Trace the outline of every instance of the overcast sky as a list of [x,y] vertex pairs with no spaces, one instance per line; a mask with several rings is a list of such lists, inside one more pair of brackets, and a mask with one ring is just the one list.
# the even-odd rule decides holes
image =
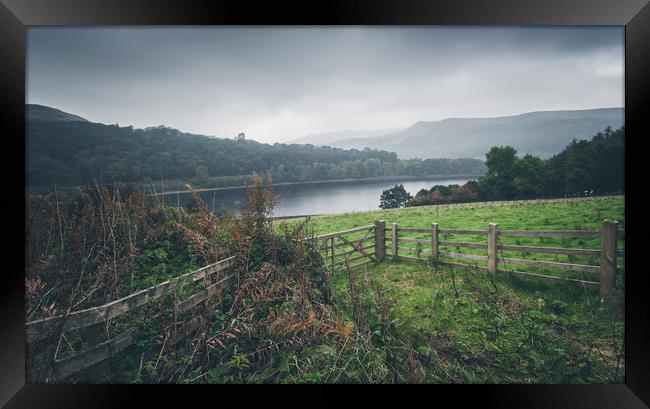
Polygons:
[[624,106],[624,27],[481,28],[477,27],[280,27],[66,28],[28,28],[27,79],[27,102],[54,107],[98,122],[131,125],[138,128],[163,124],[188,132],[232,138],[241,131],[249,138],[264,142],[281,142],[320,132],[408,127],[416,122],[457,117],[486,117],[517,114],[537,110],[581,109]]

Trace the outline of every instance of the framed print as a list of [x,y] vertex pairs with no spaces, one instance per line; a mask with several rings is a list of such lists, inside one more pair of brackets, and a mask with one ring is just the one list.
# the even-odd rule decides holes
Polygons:
[[[643,190],[645,111],[650,80],[647,51],[650,9],[645,1],[457,2],[333,2],[314,7],[226,2],[56,2],[3,0],[0,7],[2,62],[2,104],[8,160],[4,161],[7,189],[3,200],[8,266],[3,287],[0,401],[8,407],[125,406],[149,402],[134,384],[434,384],[458,401],[467,399],[450,384],[480,384],[483,401],[497,407],[648,407],[648,278],[641,267],[648,206]],[[22,254],[15,235],[25,236]]]

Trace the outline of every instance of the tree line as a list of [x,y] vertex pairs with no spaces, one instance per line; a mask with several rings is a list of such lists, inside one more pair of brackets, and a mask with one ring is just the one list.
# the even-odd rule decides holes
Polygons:
[[27,160],[28,184],[32,186],[56,184],[63,185],[83,185],[92,183],[133,182],[148,182],[164,180],[180,180],[187,181],[198,187],[214,187],[239,185],[248,180],[254,172],[270,174],[275,182],[295,182],[328,179],[375,177],[382,176],[479,175],[485,172],[485,165],[477,159],[452,159],[400,160],[396,153],[368,149],[360,150],[292,144],[265,144],[242,138],[230,139],[183,133],[176,129],[165,127],[138,129],[96,123],[29,120],[27,127]]
[[380,200],[380,207],[384,208],[484,201],[530,199],[575,196],[583,196],[624,193],[624,155],[625,133],[624,126],[614,131],[609,126],[603,132],[599,132],[589,140],[574,140],[561,152],[546,160],[530,154],[519,157],[516,150],[509,146],[492,147],[486,155],[487,174],[463,185],[437,185],[428,190],[423,188],[413,197],[400,185],[384,191]]

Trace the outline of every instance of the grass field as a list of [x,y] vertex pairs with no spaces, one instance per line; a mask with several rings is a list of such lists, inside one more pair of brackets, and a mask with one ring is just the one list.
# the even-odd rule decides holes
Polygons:
[[[613,196],[556,201],[552,200],[545,201],[515,202],[502,202],[431,206],[329,215],[310,218],[309,223],[315,235],[343,230],[355,227],[373,224],[376,220],[384,220],[388,228],[393,222],[403,227],[430,228],[432,222],[437,222],[440,229],[466,229],[487,230],[488,223],[497,223],[500,230],[599,230],[604,219],[617,220],[619,229],[625,229],[624,196]],[[560,247],[590,249],[599,249],[600,238],[566,238],[500,237],[498,244],[547,247]],[[598,257],[546,254],[506,251],[499,250],[499,257],[582,264],[599,265]],[[598,281],[598,274],[573,271],[560,271],[553,269],[542,269],[516,265],[516,271],[533,272],[589,281]],[[439,238],[444,241],[486,243],[486,236],[446,235]],[[439,249],[470,254],[485,255],[485,249],[475,249],[442,247]],[[428,233],[400,233],[400,238],[423,239],[427,240],[432,237]],[[426,257],[428,248],[419,249],[417,245],[406,245],[412,247],[410,253],[400,252],[404,255],[414,256],[421,252],[421,257]],[[617,248],[624,250],[624,239],[619,239]],[[283,223],[290,225],[302,222],[304,220],[292,220]],[[624,258],[618,258],[619,267],[624,267]],[[440,260],[460,261],[444,257]],[[481,262],[472,262],[478,265],[486,265]],[[622,283],[623,279],[619,276],[618,283]],[[391,244],[387,244],[389,252]],[[386,232],[388,238],[391,232]]]
[[[425,263],[420,264],[386,261],[355,272],[340,273],[333,278],[336,296],[342,305],[350,302],[350,281],[380,289],[389,298],[390,314],[398,333],[428,362],[423,380],[435,382],[508,383],[624,383],[623,335],[624,331],[624,297],[620,288],[602,301],[597,290],[528,280],[505,274],[492,275],[470,270],[431,267]],[[489,222],[498,223],[500,229],[525,230],[598,230],[603,219],[617,220],[621,229],[625,222],[623,197],[582,199],[570,202],[520,203],[514,205],[480,204],[457,206],[434,206],[315,217],[309,221],[316,235],[371,224],[378,219],[385,219],[387,227],[394,222],[406,227],[430,227],[432,222],[438,222],[441,229],[486,229]],[[599,239],[502,238],[504,243],[557,247],[598,248]],[[567,260],[567,256],[518,254],[517,258],[583,263],[598,261],[579,257]],[[541,270],[546,274],[555,274],[573,278],[578,277],[598,281],[598,275],[585,277],[584,273]],[[485,237],[459,236],[448,240],[485,242]],[[291,226],[300,220],[284,222]]]
[[[400,263],[385,262],[368,269],[367,275],[390,299],[390,315],[400,336],[430,363],[424,381],[453,383],[624,383],[623,336],[624,332],[623,299],[620,291],[601,302],[597,291],[573,287],[542,283],[505,276],[490,277],[485,273],[476,273],[459,270],[439,269],[433,270],[426,265],[408,265]],[[348,299],[344,273],[334,279],[334,287],[341,302]],[[363,272],[357,272],[357,280],[362,281]]]
[[[502,204],[497,202],[474,203],[455,205],[426,206],[365,212],[357,212],[311,217],[310,222],[315,234],[333,232],[370,224],[379,219],[385,220],[387,225],[394,223],[411,227],[430,227],[432,222],[438,222],[441,228],[487,229],[487,224],[491,222],[498,223],[500,229],[543,230],[598,229],[603,219],[611,219],[619,221],[619,228],[624,228],[624,196],[611,196],[576,199],[569,201],[555,201],[551,199],[542,203],[521,201],[514,205]],[[285,223],[292,224],[298,223],[299,220],[292,220]]]

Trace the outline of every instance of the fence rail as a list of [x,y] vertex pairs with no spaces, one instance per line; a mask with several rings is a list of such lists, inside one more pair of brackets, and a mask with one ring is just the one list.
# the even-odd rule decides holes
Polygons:
[[553,268],[572,271],[580,271],[596,273],[600,273],[600,266],[594,266],[590,265],[543,261],[521,259],[505,258],[500,258],[500,261],[505,265],[523,265],[532,267],[545,268]]
[[348,235],[357,232],[366,231],[370,229],[374,229],[375,225],[367,225],[369,226],[364,226],[350,229],[342,231],[315,236],[314,239],[320,241],[330,239],[336,237],[340,237]]
[[[557,254],[566,255],[572,255],[593,256],[600,257],[601,253],[600,250],[584,249],[563,248],[545,247],[526,246],[514,245],[498,245],[499,250],[515,251],[533,253]],[[623,255],[623,252],[620,252],[620,255]],[[618,251],[616,255],[619,255]]]
[[459,247],[474,248],[487,249],[487,244],[483,243],[458,242],[440,241],[439,244],[440,246],[451,247]]
[[198,281],[232,266],[235,256],[226,259],[170,280],[164,282],[103,305],[73,312],[68,315],[61,315],[33,321],[26,324],[26,338],[28,343],[46,338],[57,325],[63,323],[62,331],[68,331],[85,328],[89,326],[107,321],[148,303],[153,300],[169,294],[189,283]]
[[522,277],[539,281],[552,282],[573,285],[581,287],[588,287],[597,289],[600,288],[600,284],[596,282],[586,281],[576,279],[572,279],[553,276],[545,275],[537,273],[533,273],[517,271],[507,270],[498,269],[497,271],[501,273],[517,275]]
[[539,231],[525,231],[506,230],[498,232],[499,236],[513,237],[526,237],[571,238],[580,238],[599,237],[601,231],[595,230],[561,230]]
[[[93,340],[87,344],[85,350],[74,355],[53,362],[52,369],[54,379],[66,377],[106,361],[136,342],[138,331],[131,329],[110,339],[105,339],[106,323],[115,318],[155,300],[171,295],[177,290],[189,284],[204,280],[208,283],[206,288],[198,291],[177,305],[177,312],[186,312],[214,296],[220,290],[232,285],[235,277],[230,275],[217,280],[216,274],[233,266],[235,261],[233,256],[135,293],[103,305],[52,317],[26,322],[26,342],[30,344],[52,337],[61,337],[67,332],[78,330],[85,331],[85,338]],[[196,329],[196,322],[191,320],[175,329],[171,342],[175,344]],[[34,382],[38,380],[38,370],[31,369],[30,376]]]
[[480,230],[474,230],[452,229],[442,229],[438,231],[443,235],[447,234],[450,235],[454,234],[465,235],[486,235],[488,231]]

